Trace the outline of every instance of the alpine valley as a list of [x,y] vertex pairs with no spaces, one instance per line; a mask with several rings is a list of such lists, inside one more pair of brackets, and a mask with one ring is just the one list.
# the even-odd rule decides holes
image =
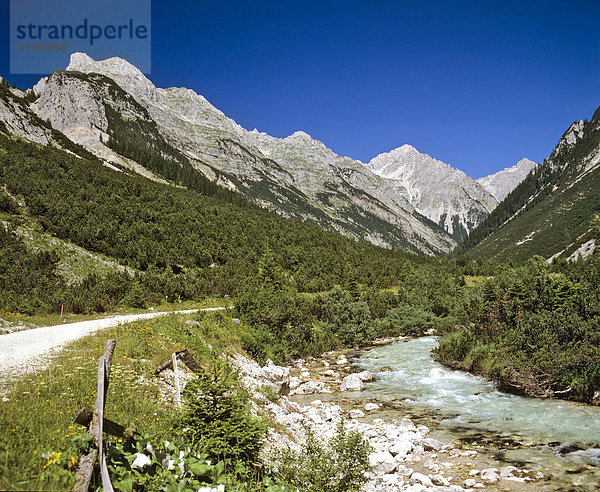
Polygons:
[[600,227],[600,108],[590,120],[573,122],[541,165],[524,158],[492,175],[474,179],[406,143],[365,163],[339,155],[301,130],[283,139],[243,128],[189,88],[157,88],[141,71],[120,57],[97,61],[82,53],[74,53],[66,70],[56,70],[25,92],[0,80],[0,490],[104,490],[151,491],[380,492],[494,490],[596,490],[600,479],[600,257],[596,250]]

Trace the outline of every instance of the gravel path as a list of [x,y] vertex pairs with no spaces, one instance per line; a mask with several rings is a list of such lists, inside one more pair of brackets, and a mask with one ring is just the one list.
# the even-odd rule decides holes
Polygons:
[[43,368],[51,357],[55,354],[56,350],[68,343],[98,330],[142,319],[149,319],[173,313],[184,314],[200,311],[211,311],[225,309],[224,307],[185,310],[170,312],[155,312],[140,314],[118,316],[94,320],[31,329],[12,333],[0,336],[0,382],[12,379],[17,376]]

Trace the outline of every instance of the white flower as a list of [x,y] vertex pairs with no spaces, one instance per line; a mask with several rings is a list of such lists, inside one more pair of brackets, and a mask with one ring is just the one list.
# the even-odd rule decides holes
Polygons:
[[164,469],[171,470],[174,468],[174,464],[175,462],[171,457],[170,455],[166,455],[166,456],[161,462],[161,464]]
[[147,465],[151,464],[151,461],[149,457],[142,453],[135,453],[136,457],[131,466],[133,468],[140,468],[140,469]]
[[208,486],[202,487],[198,489],[198,492],[224,492],[225,490],[225,486],[223,485],[219,485],[216,487]]

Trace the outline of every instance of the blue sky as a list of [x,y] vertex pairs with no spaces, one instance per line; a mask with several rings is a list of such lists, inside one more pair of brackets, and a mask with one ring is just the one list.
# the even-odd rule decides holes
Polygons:
[[[253,127],[281,138],[302,129],[340,154],[366,161],[378,154],[407,143],[476,177],[492,173],[526,156],[539,162],[547,157],[572,120],[590,118],[600,103],[600,8],[599,0],[554,1],[550,0],[354,1],[187,1],[152,1],[152,81],[158,86],[189,86],[250,131]],[[8,40],[8,0],[0,0],[1,30]],[[39,77],[8,75],[19,87],[30,87]],[[9,74],[7,50],[1,50],[0,75]]]

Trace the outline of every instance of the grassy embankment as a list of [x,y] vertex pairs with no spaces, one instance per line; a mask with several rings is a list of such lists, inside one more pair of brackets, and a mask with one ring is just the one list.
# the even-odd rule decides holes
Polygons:
[[[164,401],[156,378],[152,376],[152,371],[176,350],[188,348],[202,365],[212,365],[216,354],[226,353],[239,347],[239,338],[242,326],[219,313],[209,315],[202,313],[187,317],[188,325],[182,316],[172,315],[149,321],[137,322],[112,328],[74,342],[63,350],[50,368],[19,380],[0,405],[0,490],[57,490],[67,488],[72,481],[77,463],[78,449],[85,433],[83,428],[73,423],[74,414],[81,408],[92,409],[96,391],[97,360],[102,355],[107,338],[114,338],[117,342],[105,412],[106,417],[141,434],[149,434],[156,447],[163,440],[172,437],[177,411],[172,402]],[[119,445],[117,438],[108,438]]]

